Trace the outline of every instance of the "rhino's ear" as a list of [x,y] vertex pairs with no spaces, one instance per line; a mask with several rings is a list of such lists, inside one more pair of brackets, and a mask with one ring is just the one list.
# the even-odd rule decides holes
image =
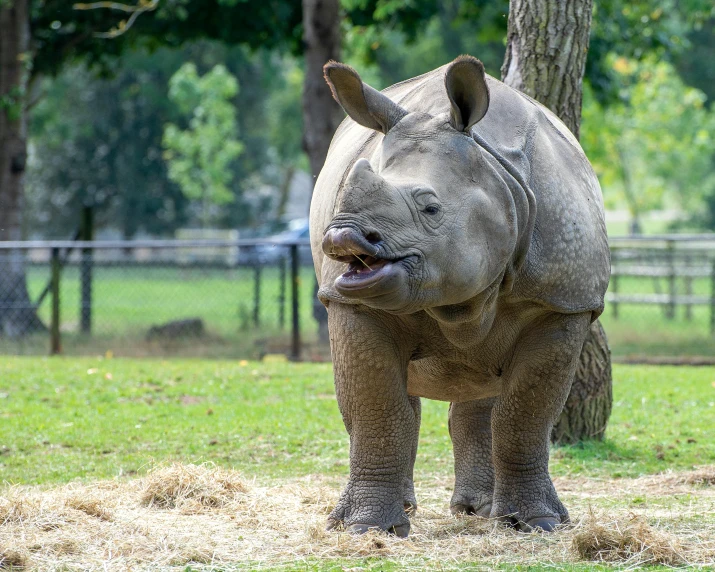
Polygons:
[[409,112],[386,96],[363,82],[357,72],[349,66],[331,60],[323,68],[325,79],[331,90],[334,98],[351,118],[363,126],[379,131],[385,134]]
[[455,59],[448,67],[445,77],[445,87],[451,104],[450,123],[456,130],[468,132],[474,124],[481,120],[488,110],[489,102],[489,92],[486,82],[484,67],[481,61],[471,56],[463,55]]

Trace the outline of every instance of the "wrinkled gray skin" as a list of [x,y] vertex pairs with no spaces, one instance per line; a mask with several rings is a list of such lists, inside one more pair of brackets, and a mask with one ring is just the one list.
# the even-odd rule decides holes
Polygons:
[[575,138],[553,114],[533,100],[484,74],[480,61],[464,55],[448,65],[380,92],[365,85],[353,69],[331,61],[324,72],[333,93],[350,117],[339,127],[316,185],[311,208],[311,241],[321,300],[327,306],[338,403],[350,438],[350,478],[327,524],[359,532],[375,527],[405,536],[409,533],[408,514],[416,505],[412,479],[419,432],[420,397],[450,401],[449,428],[453,443],[456,479],[451,511],[501,518],[523,530],[550,530],[569,519],[548,474],[549,434],[567,396],[589,324],[601,313],[609,275],[609,255],[599,183]]

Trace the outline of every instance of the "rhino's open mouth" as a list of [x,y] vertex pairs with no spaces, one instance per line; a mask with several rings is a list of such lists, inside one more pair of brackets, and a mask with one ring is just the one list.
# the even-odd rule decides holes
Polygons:
[[335,228],[328,229],[325,233],[322,246],[326,255],[333,259],[348,265],[348,269],[335,280],[335,288],[344,295],[350,297],[370,297],[382,294],[396,288],[404,269],[400,263],[404,258],[396,256],[384,255],[380,247],[376,244],[379,240],[377,233],[368,233],[364,234],[351,227]]
[[392,290],[390,286],[399,272],[400,263],[401,259],[390,259],[367,255],[356,254],[341,260],[348,263],[348,270],[337,278],[335,282],[336,289],[344,295],[361,297],[365,296],[369,297],[374,295],[383,294],[385,289]]
[[353,255],[351,259],[348,260],[348,271],[342,275],[342,277],[366,279],[373,275],[386,265],[391,263],[393,261],[368,255]]

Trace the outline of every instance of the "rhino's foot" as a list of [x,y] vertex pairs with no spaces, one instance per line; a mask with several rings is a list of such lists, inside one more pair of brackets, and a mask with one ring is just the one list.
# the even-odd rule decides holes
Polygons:
[[415,513],[418,507],[415,493],[414,488],[414,484],[412,478],[406,477],[403,484],[403,506],[405,511],[407,515],[411,515]]
[[450,510],[453,515],[461,514],[474,515],[487,518],[491,515],[493,492],[490,488],[462,484],[458,481],[455,485],[455,489],[450,502]]
[[[383,530],[381,527],[364,524],[354,524],[349,526],[347,530],[352,533],[357,534],[363,534],[371,530]],[[410,529],[410,524],[409,523],[397,526],[394,526],[387,530],[388,534],[393,534],[399,537],[404,538],[408,537]]]
[[330,514],[327,520],[327,531],[341,527],[356,534],[361,534],[371,530],[381,530],[402,537],[408,537],[410,525],[406,510],[407,504],[416,508],[416,504],[403,499],[401,487],[389,488],[380,485],[357,483],[349,483],[335,508]]
[[531,519],[528,521],[523,523],[519,523],[519,530],[523,532],[552,532],[560,525],[568,521],[568,517],[564,522],[554,517],[537,517]]
[[[511,489],[512,494],[508,495],[503,493],[495,492],[490,517],[498,519],[523,532],[550,532],[554,530],[560,525],[569,522],[568,512],[557,496],[550,479],[537,487],[535,482],[528,486]],[[538,499],[530,500],[528,495],[538,491]]]
[[489,517],[498,519],[505,524],[518,530],[518,531],[527,533],[532,532],[551,532],[561,525],[569,522],[568,515],[564,517],[550,516],[533,517],[526,520],[521,519],[515,514],[496,516],[493,511]]
[[491,513],[492,505],[491,501],[488,501],[481,504],[475,502],[473,503],[456,503],[450,505],[450,510],[453,515],[463,514],[479,516],[480,517],[489,518]]

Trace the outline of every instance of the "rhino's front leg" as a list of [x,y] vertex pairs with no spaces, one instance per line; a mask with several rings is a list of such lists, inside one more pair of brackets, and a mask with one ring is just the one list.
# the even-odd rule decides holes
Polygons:
[[449,430],[452,441],[455,467],[455,485],[450,507],[452,514],[463,513],[489,517],[491,511],[494,486],[494,471],[492,463],[492,444],[491,413],[496,398],[485,399],[450,404],[449,415]]
[[337,400],[347,430],[350,436],[350,474],[349,481],[337,505],[328,518],[328,529],[342,523],[351,531],[362,532],[375,528],[393,532],[400,536],[407,536],[410,526],[404,505],[406,500],[413,501],[414,494],[404,489],[411,484],[419,412],[407,395],[406,372],[411,349],[403,331],[392,322],[394,318],[361,307],[332,303],[328,310]]
[[539,529],[550,531],[560,524],[568,521],[568,513],[558,497],[548,472],[550,432],[567,398],[589,322],[590,313],[574,315],[551,315],[534,324],[521,336],[507,371],[502,394],[498,397],[492,411],[493,458],[495,473],[495,486],[491,516],[507,520],[525,531]]
[[405,510],[409,515],[417,510],[417,502],[414,487],[413,475],[418,447],[419,437],[419,431],[421,420],[421,401],[419,397],[413,396],[409,396],[408,398],[414,412],[415,418],[411,440],[411,458],[407,474],[404,479],[403,490],[403,502]]

